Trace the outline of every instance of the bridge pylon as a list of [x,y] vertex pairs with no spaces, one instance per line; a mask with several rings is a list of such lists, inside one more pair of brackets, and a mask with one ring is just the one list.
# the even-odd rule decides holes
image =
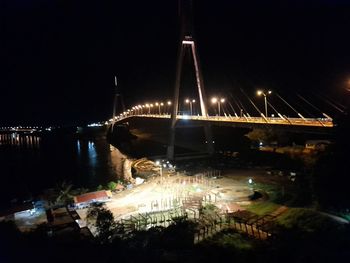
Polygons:
[[113,120],[111,124],[111,131],[112,133],[114,128],[116,117],[116,113],[118,109],[118,97],[120,102],[122,111],[125,111],[125,107],[124,103],[123,98],[118,88],[117,78],[115,75],[114,79],[116,90],[115,88],[115,93],[113,107],[113,114],[112,118]]
[[[201,114],[204,118],[208,116],[207,105],[207,101],[199,58],[196,46],[196,42],[193,36],[192,15],[192,0],[179,0],[179,12],[181,24],[179,48],[178,49],[178,56],[177,61],[176,76],[173,99],[173,106],[171,116],[171,121],[170,134],[167,151],[167,159],[174,160],[175,137],[177,117],[179,106],[179,97],[181,82],[181,78],[184,58],[186,53],[192,54],[193,62],[195,73],[196,83],[200,105]],[[210,124],[205,124],[204,129],[207,146],[207,150],[209,154],[213,154],[214,150],[212,136],[211,128]],[[184,51],[189,50],[189,53]]]

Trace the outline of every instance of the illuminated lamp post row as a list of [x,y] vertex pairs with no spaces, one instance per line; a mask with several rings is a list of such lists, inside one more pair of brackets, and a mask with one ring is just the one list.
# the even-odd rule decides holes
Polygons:
[[[169,99],[166,103],[162,102],[149,103],[142,105],[133,106],[131,110],[129,109],[125,111],[118,116],[114,117],[117,119],[121,117],[126,116],[132,114],[144,114],[144,110],[146,109],[148,111],[147,114],[151,114],[152,110],[152,108],[157,107],[158,109],[158,114],[161,115],[162,113],[162,109],[165,105],[165,111],[164,109],[163,113],[168,114],[169,114],[169,110],[172,103]],[[257,93],[258,96],[264,96],[265,117],[268,117],[268,110],[267,103],[268,105],[267,97],[273,92],[270,90],[265,91],[263,90],[258,90]],[[212,97],[210,102],[214,105],[217,104],[218,110],[218,116],[221,116],[222,103],[225,103],[225,98]],[[196,100],[187,98],[186,100],[185,98],[185,103],[189,105],[190,110],[190,114],[193,115],[193,104],[196,103]],[[242,117],[243,111],[241,108],[240,116]],[[108,120],[112,122],[112,119]]]
[[[143,105],[141,105],[133,106],[131,111],[129,109],[129,112],[132,112],[135,114],[144,114],[144,109],[147,109],[147,114],[151,114],[152,108],[158,108],[158,114],[160,115],[162,112],[161,108],[164,106],[168,107],[172,105],[172,102],[170,101],[165,102],[167,103],[159,102],[151,103],[147,103]],[[121,114],[121,115],[125,114],[125,112]]]

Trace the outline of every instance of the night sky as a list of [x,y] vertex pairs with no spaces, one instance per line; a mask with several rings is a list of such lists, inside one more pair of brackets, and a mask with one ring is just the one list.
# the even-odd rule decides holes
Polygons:
[[[114,75],[118,76],[119,85],[127,106],[157,99],[171,98],[175,79],[176,60],[179,37],[179,28],[177,0],[147,1],[18,0],[2,0],[0,6],[0,126],[21,124],[68,125],[108,119],[112,113],[114,86]],[[343,97],[347,82],[350,77],[350,3],[335,0],[313,1],[239,1],[228,0],[198,1],[194,2],[194,25],[207,93],[224,95],[241,87],[251,96],[258,87],[276,90],[284,94],[291,92],[314,92],[327,96]],[[191,91],[184,91],[183,96],[192,95]]]

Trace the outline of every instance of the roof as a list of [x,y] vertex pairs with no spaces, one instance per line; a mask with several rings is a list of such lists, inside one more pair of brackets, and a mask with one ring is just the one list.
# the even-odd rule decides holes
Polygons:
[[109,198],[113,196],[112,195],[110,191],[107,191],[103,190],[101,191],[91,192],[87,193],[77,196],[74,197],[74,203],[81,203],[88,202],[94,200],[104,200]]

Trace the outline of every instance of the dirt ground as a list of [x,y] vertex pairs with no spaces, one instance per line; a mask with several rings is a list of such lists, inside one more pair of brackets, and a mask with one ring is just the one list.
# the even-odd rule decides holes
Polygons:
[[[181,201],[197,197],[201,198],[208,201],[215,202],[217,206],[223,210],[231,212],[244,209],[241,207],[250,203],[248,196],[253,193],[253,185],[255,183],[279,184],[282,179],[275,176],[267,175],[266,171],[259,169],[251,169],[247,170],[229,170],[225,171],[219,176],[209,178],[199,174],[191,176],[187,176],[180,174],[170,176],[158,177],[153,178],[131,189],[125,190],[119,193],[115,193],[110,201],[106,202],[106,207],[111,210],[116,220],[126,219],[135,214],[160,211],[170,209],[176,205],[174,200]],[[85,220],[87,209],[76,210],[83,220]],[[249,178],[253,180],[253,184],[249,183]]]

